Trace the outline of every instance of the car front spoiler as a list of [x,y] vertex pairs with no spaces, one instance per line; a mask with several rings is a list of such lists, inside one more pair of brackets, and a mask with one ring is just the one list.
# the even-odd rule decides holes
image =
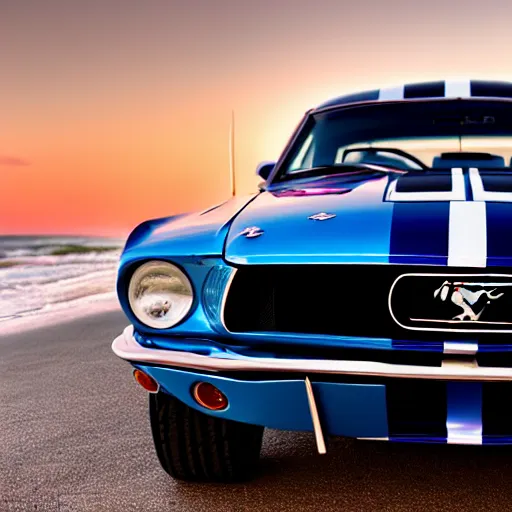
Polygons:
[[370,361],[303,359],[296,359],[252,357],[229,353],[219,356],[207,356],[187,352],[144,347],[137,342],[133,334],[133,326],[129,325],[112,343],[112,350],[119,357],[129,362],[151,364],[172,367],[215,372],[241,371],[246,372],[289,372],[311,374],[330,374],[369,377],[426,379],[460,381],[512,381],[512,368],[502,367],[479,367],[475,359],[468,358],[448,359],[439,366],[402,365]]

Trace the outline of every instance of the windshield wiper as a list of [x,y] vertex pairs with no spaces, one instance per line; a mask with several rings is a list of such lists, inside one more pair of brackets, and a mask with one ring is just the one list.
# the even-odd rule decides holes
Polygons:
[[400,174],[405,174],[415,170],[403,170],[375,164],[357,163],[341,163],[339,164],[335,164],[308,168],[292,173],[294,175],[305,173],[314,173],[324,171],[335,171],[340,170],[341,172],[360,171],[378,172]]

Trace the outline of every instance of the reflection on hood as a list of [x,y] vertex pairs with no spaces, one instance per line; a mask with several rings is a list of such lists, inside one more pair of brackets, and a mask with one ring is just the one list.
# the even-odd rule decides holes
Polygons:
[[276,197],[289,197],[335,195],[345,194],[350,192],[363,184],[373,180],[382,178],[384,174],[377,172],[358,171],[347,173],[340,173],[327,177],[317,177],[312,179],[302,180],[298,184],[296,180],[285,185],[280,184],[279,188],[275,190],[269,190],[270,193]]

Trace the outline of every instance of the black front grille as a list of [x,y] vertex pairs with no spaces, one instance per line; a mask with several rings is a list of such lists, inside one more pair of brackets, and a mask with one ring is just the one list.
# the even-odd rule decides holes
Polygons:
[[[386,383],[387,408],[389,432],[390,437],[397,436],[446,438],[447,433],[446,425],[448,407],[448,392],[447,383],[441,381],[411,380],[404,381],[400,379]],[[512,415],[508,412],[509,398],[512,393],[512,382],[486,382],[482,384],[482,414],[481,418],[483,430],[482,435],[489,438],[496,437],[512,438]]]
[[386,386],[388,425],[390,437],[397,436],[412,436],[445,438],[447,434],[446,424],[447,410],[447,398],[446,383],[441,381],[415,380],[404,381],[401,379],[389,382]]
[[512,395],[512,382],[502,383],[487,382],[482,384],[482,410],[483,434],[489,436],[512,436],[512,415],[509,410],[510,398]]
[[[225,305],[224,318],[226,328],[232,332],[269,332],[317,334],[426,341],[472,340],[486,342],[499,342],[507,335],[474,333],[418,331],[401,327],[391,316],[388,304],[389,290],[398,276],[408,273],[450,274],[469,276],[483,273],[481,269],[387,265],[300,265],[276,266],[246,266],[239,268],[232,282]],[[394,301],[394,310],[409,309],[409,301],[415,302],[415,290],[411,289],[408,294],[401,289],[402,306]],[[493,273],[510,273],[510,269],[494,268]]]

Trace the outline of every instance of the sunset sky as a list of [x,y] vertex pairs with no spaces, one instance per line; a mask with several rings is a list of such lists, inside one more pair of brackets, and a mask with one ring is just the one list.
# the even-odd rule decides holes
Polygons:
[[0,234],[90,234],[124,236],[142,220],[208,207],[229,197],[228,133],[232,108],[236,115],[236,167],[239,195],[256,190],[255,165],[261,160],[275,159],[304,111],[330,97],[357,90],[405,82],[464,77],[512,80],[512,2],[508,0],[467,1],[337,0],[259,0],[251,3],[238,0],[0,0]]

